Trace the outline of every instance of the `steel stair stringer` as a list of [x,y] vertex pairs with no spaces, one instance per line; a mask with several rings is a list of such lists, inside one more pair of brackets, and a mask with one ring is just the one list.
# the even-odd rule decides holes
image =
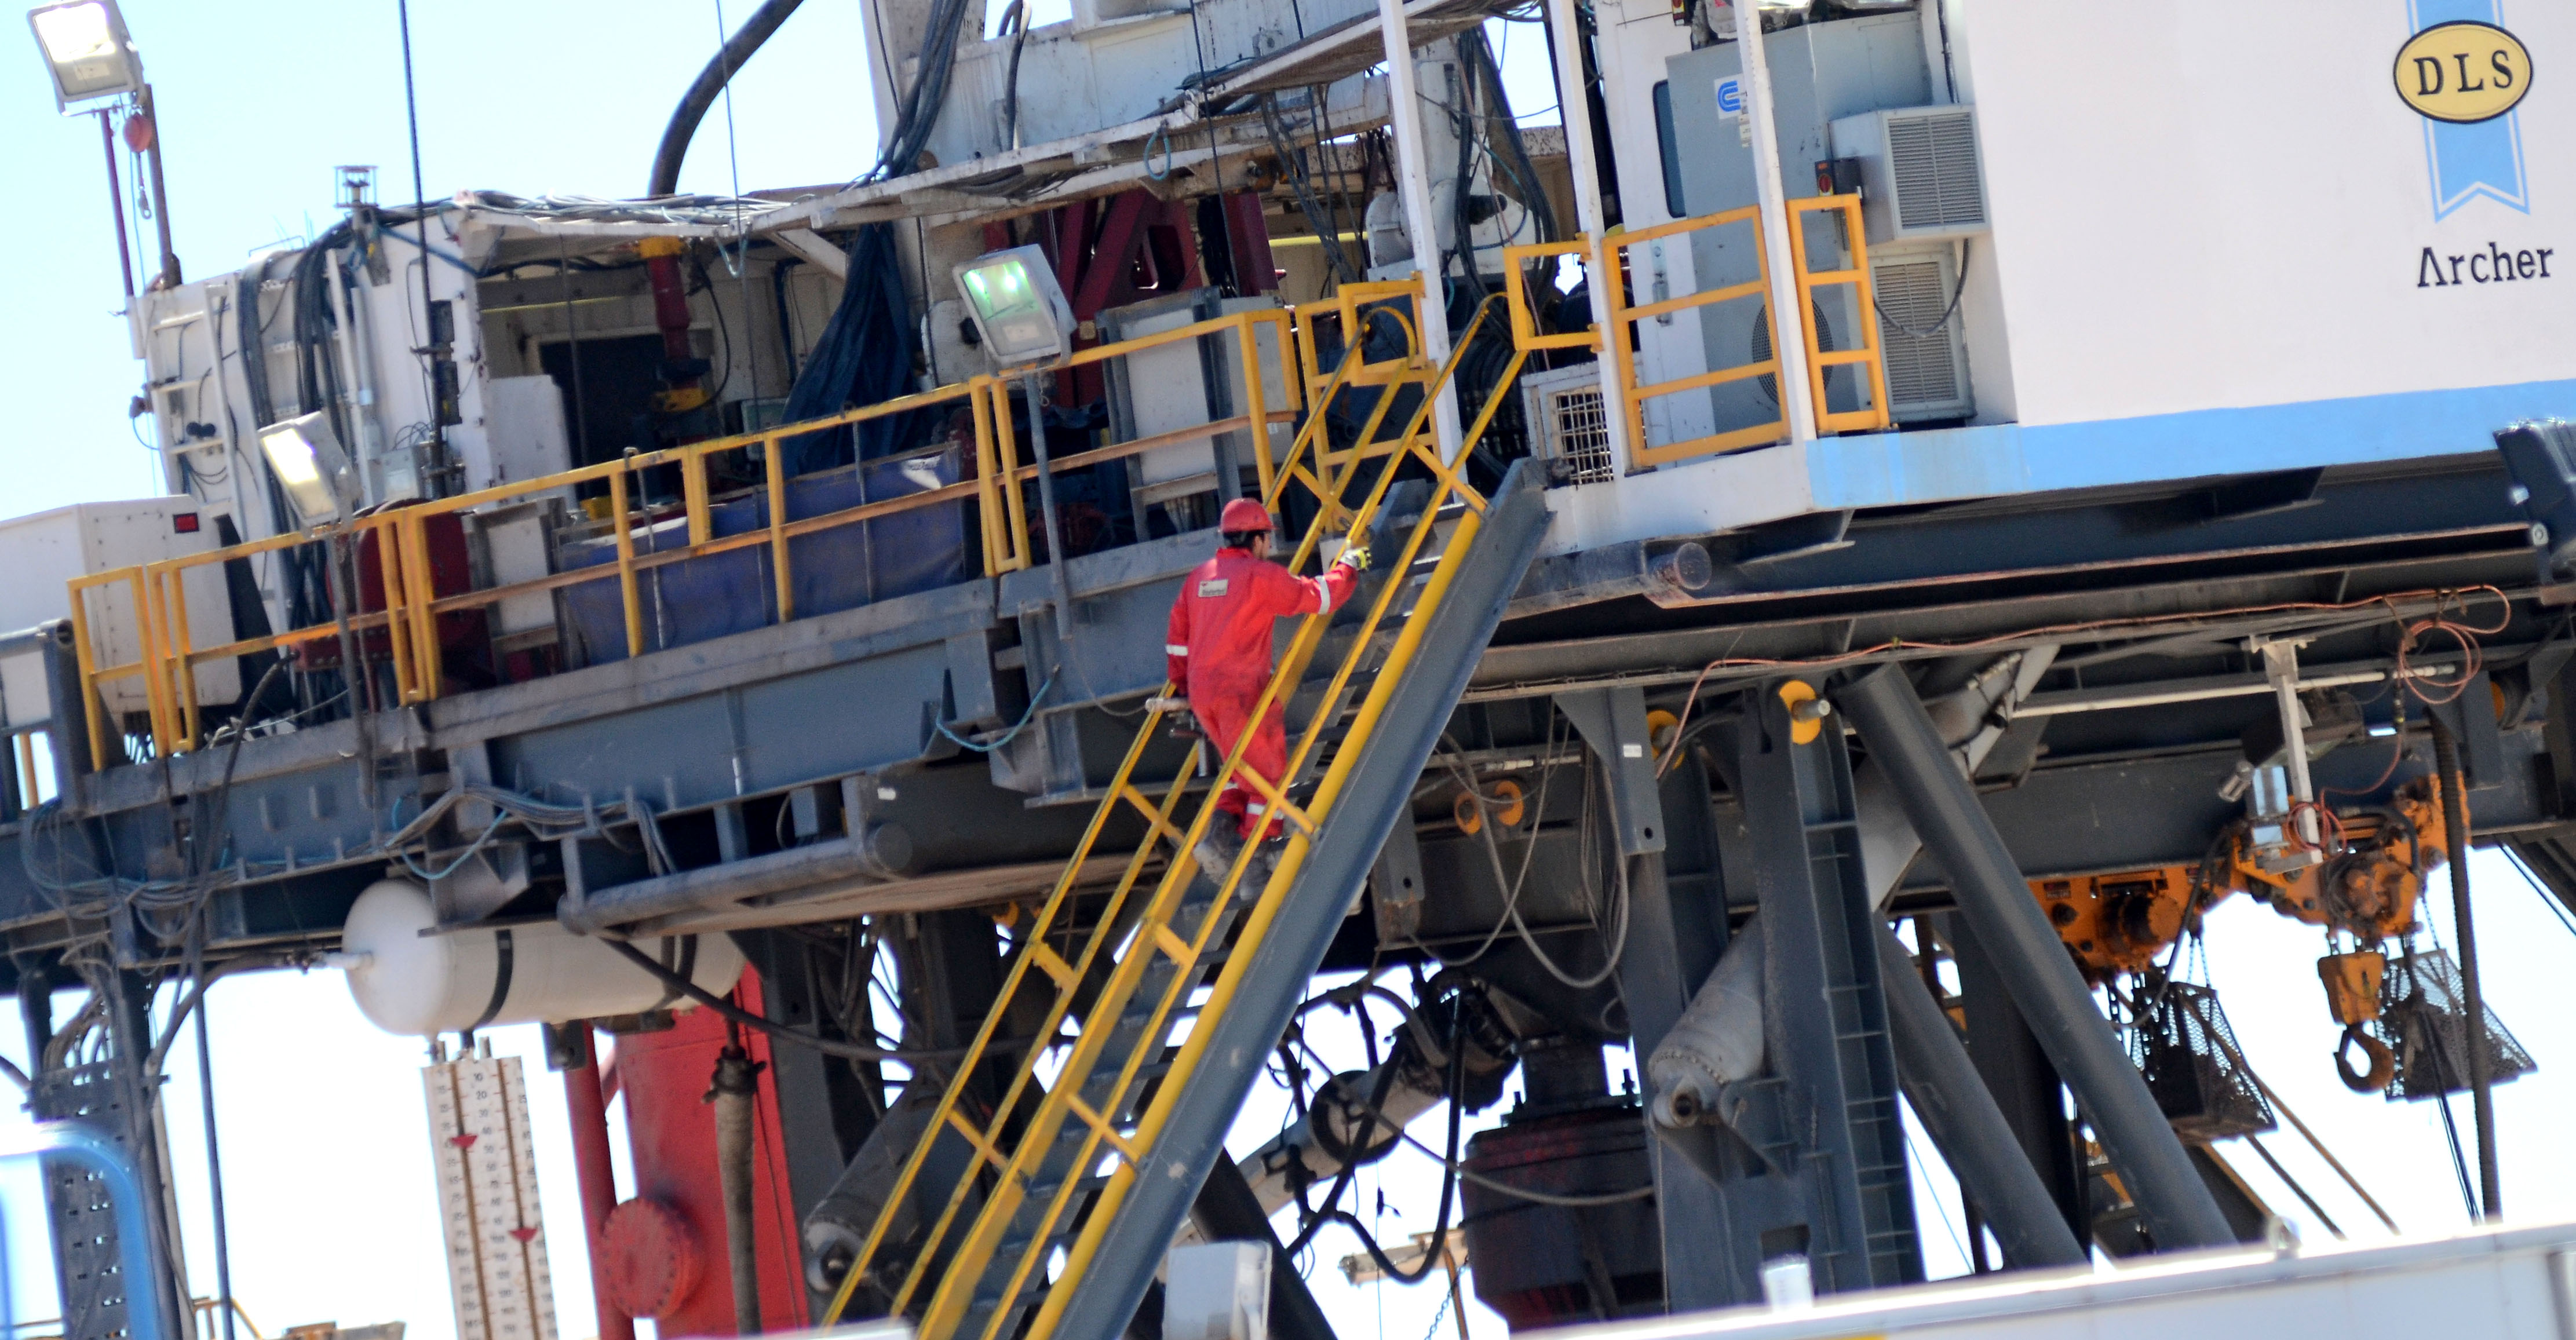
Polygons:
[[1100,1221],[1080,1277],[1051,1325],[1042,1317],[1039,1333],[1085,1340],[1105,1340],[1123,1333],[1209,1170],[1223,1151],[1223,1139],[1308,985],[1389,834],[1542,539],[1548,521],[1540,469],[1525,460],[1514,464],[1492,499],[1473,557],[1429,619],[1417,659],[1388,702],[1381,730],[1356,765],[1342,798],[1320,825],[1305,863],[1223,1012],[1200,1020],[1209,1033],[1204,1059],[1178,1098],[1124,1204]]

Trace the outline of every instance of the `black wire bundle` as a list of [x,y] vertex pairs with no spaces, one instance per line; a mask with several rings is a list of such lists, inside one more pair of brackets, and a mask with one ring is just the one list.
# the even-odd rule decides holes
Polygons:
[[966,0],[938,0],[922,44],[914,85],[906,93],[885,150],[876,165],[858,181],[864,183],[901,177],[914,172],[940,115],[955,62],[956,52],[968,6]]

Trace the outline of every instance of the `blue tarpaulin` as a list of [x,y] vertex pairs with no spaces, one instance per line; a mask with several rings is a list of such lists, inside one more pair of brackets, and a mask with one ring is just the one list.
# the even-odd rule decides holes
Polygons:
[[[912,356],[915,335],[891,224],[877,223],[859,229],[841,299],[790,389],[784,419],[793,424],[895,399],[915,391]],[[861,424],[856,434],[847,426],[787,439],[785,459],[791,474],[801,475],[900,453],[911,443],[913,413]]]
[[[967,577],[965,504],[945,502],[793,537],[787,544],[795,613],[800,617],[830,613],[962,581]],[[660,650],[760,628],[776,621],[775,581],[767,545],[670,563],[638,575],[646,651]],[[793,522],[958,483],[961,461],[953,448],[802,475],[787,481],[787,519]],[[627,656],[623,601],[614,579],[568,586],[561,591],[571,665],[599,664]],[[766,494],[757,492],[711,505],[713,536],[720,538],[763,530],[770,524]],[[613,534],[568,543],[559,555],[562,570],[614,564],[617,556]],[[686,518],[676,514],[634,534],[638,556],[686,546]]]

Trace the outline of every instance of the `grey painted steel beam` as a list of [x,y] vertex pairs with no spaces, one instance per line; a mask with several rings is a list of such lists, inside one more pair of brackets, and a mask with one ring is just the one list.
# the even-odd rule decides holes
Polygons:
[[1199,1020],[1211,1037],[1202,1067],[1178,1098],[1154,1147],[1057,1329],[1068,1337],[1118,1334],[1146,1291],[1182,1217],[1217,1157],[1247,1089],[1261,1072],[1395,823],[1406,815],[1410,793],[1544,532],[1547,516],[1533,461],[1516,462],[1489,502],[1474,561],[1464,564],[1442,604],[1430,614],[1417,663],[1399,680],[1373,740],[1347,779],[1342,798],[1318,831],[1308,862],[1222,1015]]
[[1611,809],[1618,822],[1617,846],[1623,857],[1664,851],[1665,835],[1642,689],[1632,686],[1557,694],[1554,700],[1601,761],[1607,780]]
[[2162,1250],[2231,1245],[2236,1239],[2149,1091],[2104,1019],[1972,788],[1949,754],[1902,668],[1883,665],[1842,688],[1836,695],[1925,842],[1949,873],[1963,914],[1984,943],[2007,967],[2006,985],[2058,1069],[2069,1083]]
[[2094,1242],[2088,1175],[2079,1157],[2062,1081],[2004,985],[2004,969],[1988,954],[1962,917],[1953,911],[1938,918],[1949,945],[1960,982],[1966,1039],[1973,1065],[2046,1190],[2051,1204],[2079,1242]]
[[2084,1265],[2090,1256],[2066,1224],[1949,1021],[1918,974],[1910,956],[1891,931],[1880,928],[1881,985],[1886,997],[1902,1085],[1914,1112],[1997,1238],[2009,1263],[2020,1268]]
[[[1727,946],[1728,923],[1707,777],[1696,755],[1683,757],[1657,787],[1671,826],[1663,851],[1630,857],[1630,923],[1617,977],[1636,1057],[1651,1057],[1688,1004],[1693,984],[1706,978]],[[1738,1301],[1728,1261],[1704,1245],[1725,1235],[1727,1220],[1722,1192],[1668,1139],[1649,1142],[1664,1246],[1666,1304],[1674,1313],[1720,1307]]]
[[1807,744],[1797,744],[1786,703],[1769,685],[1743,696],[1745,720],[1730,733],[1753,853],[1758,914],[1746,933],[1760,936],[1766,1074],[1786,1081],[1785,1126],[1811,1186],[1814,1239],[1808,1250],[1818,1290],[1842,1291],[1920,1282],[1922,1275],[1897,1099],[1898,1081],[1875,945],[1879,922],[1863,872],[1857,795],[1842,735],[1828,726]]
[[[898,830],[879,826],[872,831],[818,844],[596,889],[583,888],[581,879],[570,879],[557,918],[575,933],[594,934],[646,919],[727,906],[755,897],[805,890],[819,885],[880,883],[896,877],[899,868],[909,863],[909,843]],[[567,874],[579,870],[577,862],[567,859]]]

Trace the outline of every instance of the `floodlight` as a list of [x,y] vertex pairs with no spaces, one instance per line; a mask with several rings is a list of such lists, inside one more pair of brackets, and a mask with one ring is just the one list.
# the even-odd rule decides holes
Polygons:
[[258,434],[262,450],[278,483],[307,527],[318,526],[342,519],[359,499],[358,480],[324,413],[318,411],[262,428]]
[[955,277],[987,350],[997,363],[1007,366],[1047,359],[1066,352],[1075,323],[1065,296],[1041,248],[1031,244],[991,253],[955,267]]
[[140,61],[114,0],[66,0],[30,10],[28,18],[48,65],[56,92],[58,109],[68,111],[76,104],[137,92],[143,87]]

